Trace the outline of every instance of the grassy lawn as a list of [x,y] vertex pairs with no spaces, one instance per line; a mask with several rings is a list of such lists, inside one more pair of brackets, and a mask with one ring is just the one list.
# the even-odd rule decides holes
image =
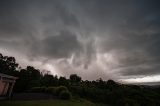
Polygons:
[[69,100],[71,101],[63,100],[40,100],[38,101],[1,101],[0,105],[3,106],[107,106],[105,105],[95,104],[85,100]]

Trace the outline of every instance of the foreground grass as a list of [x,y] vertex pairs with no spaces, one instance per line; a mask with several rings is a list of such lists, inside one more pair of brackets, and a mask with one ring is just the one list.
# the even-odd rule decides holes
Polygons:
[[38,101],[4,101],[0,103],[0,105],[5,106],[107,106],[105,105],[95,104],[91,102],[84,100],[68,100],[70,101],[64,100],[40,100]]

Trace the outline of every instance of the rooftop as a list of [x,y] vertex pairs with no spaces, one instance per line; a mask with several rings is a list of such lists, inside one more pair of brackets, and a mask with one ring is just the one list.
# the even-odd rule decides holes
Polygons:
[[12,76],[6,74],[0,73],[0,80],[1,78],[5,78],[14,79],[14,80],[19,78]]

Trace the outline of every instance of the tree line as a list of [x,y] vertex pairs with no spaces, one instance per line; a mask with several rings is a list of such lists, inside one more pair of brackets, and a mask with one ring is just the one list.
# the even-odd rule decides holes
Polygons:
[[71,94],[74,97],[84,98],[97,103],[104,103],[113,106],[160,106],[160,87],[154,87],[135,85],[124,84],[118,83],[112,80],[104,81],[100,78],[94,81],[82,80],[81,77],[76,74],[71,74],[69,78],[68,79],[65,77],[61,76],[59,77],[55,75],[55,76],[48,73],[41,73],[39,69],[37,69],[32,66],[28,66],[25,68],[20,68],[14,57],[6,56],[2,56],[4,55],[0,54],[0,73],[11,75],[18,77],[14,88],[14,92],[39,92],[52,94],[55,96],[60,96],[60,97],[65,99],[67,98],[71,98]]

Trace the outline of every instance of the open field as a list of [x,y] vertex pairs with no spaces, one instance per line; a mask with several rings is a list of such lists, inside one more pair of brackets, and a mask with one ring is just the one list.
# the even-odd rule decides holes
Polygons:
[[63,100],[39,100],[41,101],[35,100],[37,101],[2,101],[0,105],[3,106],[107,106],[105,105],[95,104],[91,102],[84,100],[69,100],[71,101]]

